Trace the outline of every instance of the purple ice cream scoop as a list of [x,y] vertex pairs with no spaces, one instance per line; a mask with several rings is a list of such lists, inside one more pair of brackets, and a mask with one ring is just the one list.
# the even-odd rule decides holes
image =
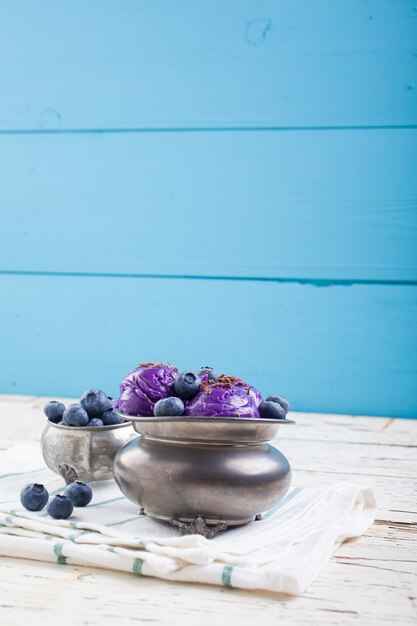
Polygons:
[[120,385],[120,396],[114,406],[118,410],[125,415],[146,416],[152,416],[155,403],[159,400],[173,395],[174,390],[173,385],[178,372],[178,369],[168,364],[156,363],[147,363],[139,365],[123,379]]
[[209,381],[207,376],[202,375],[202,382],[201,389],[196,396],[186,403],[184,415],[190,416],[225,417],[231,416],[236,417],[248,417],[259,418],[258,406],[262,401],[262,395],[258,390],[236,377],[222,374],[216,382]]

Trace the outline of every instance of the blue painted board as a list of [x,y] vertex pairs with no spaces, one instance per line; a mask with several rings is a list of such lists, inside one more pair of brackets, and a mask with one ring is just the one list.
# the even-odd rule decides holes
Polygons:
[[366,131],[249,133],[159,133],[155,134],[4,136],[0,138],[1,175],[7,184],[0,185],[0,270],[20,271],[147,274],[276,278],[280,279],[409,281],[417,279],[417,130],[370,130]]
[[417,17],[414,0],[314,0],[241,0],[232,2],[193,0],[122,0],[66,0],[0,0],[0,128],[6,130],[105,129],[171,127],[248,127],[289,126],[404,125],[417,123]]
[[321,288],[308,285],[228,281],[78,277],[0,276],[1,319],[0,328],[0,392],[76,396],[89,387],[101,387],[114,396],[121,377],[140,361],[168,360],[182,368],[195,368],[207,363],[225,372],[239,374],[267,394],[275,392],[288,396],[295,410],[417,417],[416,357],[417,353],[417,287],[385,285],[336,286]]

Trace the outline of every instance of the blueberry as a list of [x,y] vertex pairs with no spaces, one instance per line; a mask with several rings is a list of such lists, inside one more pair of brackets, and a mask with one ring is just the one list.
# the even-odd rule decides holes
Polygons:
[[125,423],[125,420],[117,415],[115,411],[111,409],[102,414],[101,419],[103,423],[104,426],[115,425],[123,423]]
[[104,424],[102,419],[98,418],[92,418],[87,425],[89,427],[102,427]]
[[50,422],[57,423],[62,419],[63,414],[65,410],[65,405],[57,401],[49,401],[44,407],[44,412]]
[[64,410],[63,419],[63,425],[76,427],[85,426],[89,423],[89,418],[87,413],[80,404],[72,404]]
[[280,419],[286,419],[286,414],[285,409],[279,404],[268,400],[261,403],[258,408],[261,418]]
[[48,503],[47,511],[50,516],[55,519],[67,519],[72,514],[73,510],[73,505],[71,501],[68,497],[61,495],[57,495]]
[[90,389],[81,396],[80,403],[83,408],[88,414],[90,418],[97,417],[101,417],[102,414],[112,408],[111,402],[107,396],[103,391],[96,389]]
[[174,389],[177,396],[184,400],[190,399],[196,395],[200,389],[201,380],[199,376],[198,376],[192,372],[182,372],[176,377],[174,384]]
[[44,486],[40,484],[33,483],[25,486],[21,491],[20,496],[20,500],[23,507],[30,511],[39,511],[43,509],[48,501],[49,495],[48,491]]
[[210,380],[217,383],[218,377],[213,368],[208,366],[204,366],[198,371],[197,375],[199,376],[203,376],[201,375],[206,374],[208,375],[208,380]]
[[79,481],[77,481],[69,484],[65,489],[64,494],[71,502],[74,507],[83,507],[89,504],[92,498],[93,493],[90,487],[84,483]]
[[154,408],[154,416],[179,416],[183,414],[185,409],[184,403],[180,398],[176,397],[170,397],[159,400],[155,403]]
[[277,403],[283,407],[287,414],[288,410],[289,412],[290,405],[288,401],[285,398],[278,395],[274,395],[267,397],[266,401],[271,401]]

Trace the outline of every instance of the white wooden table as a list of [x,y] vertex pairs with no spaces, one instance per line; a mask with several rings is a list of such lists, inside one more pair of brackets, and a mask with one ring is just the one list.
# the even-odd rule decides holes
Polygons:
[[[377,493],[378,511],[376,522],[362,538],[343,544],[326,568],[304,596],[297,598],[267,593],[175,583],[86,567],[52,564],[0,557],[0,623],[4,626],[20,624],[41,625],[129,625],[133,623],[214,625],[271,624],[319,625],[363,624],[417,624],[417,421],[335,415],[300,414],[292,414],[297,426],[280,431],[279,445],[291,462],[296,484],[314,485],[346,480],[373,485]],[[39,442],[44,423],[42,407],[47,399],[36,397],[0,396],[1,435],[0,450],[22,442]]]

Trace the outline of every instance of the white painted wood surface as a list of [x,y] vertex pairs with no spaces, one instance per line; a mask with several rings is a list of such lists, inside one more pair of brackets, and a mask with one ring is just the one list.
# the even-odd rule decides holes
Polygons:
[[[328,484],[340,479],[373,485],[379,502],[376,522],[362,538],[343,544],[307,593],[299,598],[198,585],[179,584],[87,567],[67,566],[7,558],[0,558],[0,623],[4,626],[25,624],[69,624],[73,626],[126,625],[134,623],[214,625],[221,622],[229,625],[256,624],[332,625],[355,624],[417,624],[417,421],[331,415],[299,414],[293,415],[298,424],[279,436],[279,446],[293,464],[295,484]],[[45,399],[36,397],[1,396],[0,403],[2,431],[0,450],[21,442],[38,442],[44,423],[42,409]]]

